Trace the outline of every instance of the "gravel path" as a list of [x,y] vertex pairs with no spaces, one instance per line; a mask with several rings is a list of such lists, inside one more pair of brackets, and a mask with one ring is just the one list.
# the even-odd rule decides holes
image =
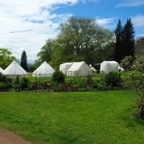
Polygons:
[[0,129],[0,144],[31,144],[31,143],[23,139],[22,137],[18,136],[15,134],[9,131],[4,129]]

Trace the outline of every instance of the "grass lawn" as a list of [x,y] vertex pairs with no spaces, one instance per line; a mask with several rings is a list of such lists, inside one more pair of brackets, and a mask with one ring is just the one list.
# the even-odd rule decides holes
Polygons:
[[144,125],[137,122],[131,116],[135,109],[136,94],[131,91],[104,91],[102,92],[76,92],[70,93],[36,92],[0,92],[0,127],[6,128],[20,135],[29,140],[34,144],[144,144]]

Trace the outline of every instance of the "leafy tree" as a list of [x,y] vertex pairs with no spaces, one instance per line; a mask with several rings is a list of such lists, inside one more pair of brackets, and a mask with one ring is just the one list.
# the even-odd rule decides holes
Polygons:
[[107,29],[103,27],[97,25],[95,20],[93,19],[87,18],[83,18],[71,17],[67,22],[60,25],[60,33],[58,37],[59,41],[60,41],[59,46],[60,44],[62,55],[64,56],[65,54],[65,61],[74,60],[72,61],[84,60],[88,63],[94,64],[97,60],[96,59],[96,53],[100,50],[105,50],[109,45],[109,44],[113,42],[113,33],[111,32]]
[[138,96],[137,105],[136,117],[139,118],[144,119],[144,57],[142,56],[136,57],[136,60],[134,62],[134,63],[133,67],[134,71],[131,77],[132,79],[133,84]]
[[49,38],[46,42],[46,44],[42,47],[40,52],[37,54],[38,58],[37,63],[40,64],[45,61],[50,62],[52,53],[54,40],[50,39]]
[[13,55],[12,57],[12,54],[8,49],[4,48],[0,48],[0,65],[4,70],[13,60],[17,60],[16,59]]
[[27,60],[27,55],[25,51],[23,51],[21,57],[21,61],[20,65],[27,71],[28,71]]
[[37,63],[39,62],[46,61],[50,63],[54,66],[57,67],[60,63],[72,61],[86,61],[86,63],[90,63],[93,64],[97,62],[100,62],[106,59],[111,59],[113,58],[114,40],[114,34],[107,29],[98,25],[97,24],[95,19],[85,18],[71,17],[66,23],[62,23],[60,26],[60,32],[56,39],[52,40],[48,40],[45,46],[43,46],[41,50],[38,54],[39,59],[38,59]]

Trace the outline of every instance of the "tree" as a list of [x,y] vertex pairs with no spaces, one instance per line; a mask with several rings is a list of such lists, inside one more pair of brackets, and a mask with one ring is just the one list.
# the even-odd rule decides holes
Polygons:
[[4,48],[0,48],[0,65],[4,70],[13,60],[17,60],[16,59],[13,55],[12,57],[12,54],[8,49]]
[[131,23],[131,19],[127,19],[127,21],[125,25],[123,26],[125,27],[122,27],[120,19],[117,25],[117,27],[115,31],[116,40],[114,54],[114,59],[118,62],[119,62],[127,56],[131,56],[134,57],[134,51],[135,53],[134,46],[134,34],[135,34],[132,22]]
[[21,57],[21,63],[20,64],[22,67],[23,68],[27,71],[28,71],[27,60],[27,56],[25,51],[23,51]]
[[115,61],[120,62],[123,58],[123,49],[121,48],[123,48],[122,44],[123,36],[122,31],[123,33],[123,28],[121,24],[121,22],[119,19],[116,30],[115,31],[116,40],[114,54],[114,60],[117,60]]
[[133,25],[131,21],[131,19],[127,19],[127,21],[123,29],[123,58],[126,56],[130,56],[130,54],[133,58],[134,56],[135,48],[134,50],[135,46],[134,44],[135,42],[134,38],[135,34],[135,33]]
[[[114,39],[113,33],[111,32],[107,29],[103,27],[97,25],[96,21],[95,19],[85,18],[71,17],[66,23],[62,23],[60,26],[60,32],[57,39],[57,50],[58,48],[61,55],[61,62],[70,61],[81,61],[83,60],[89,63],[93,64],[97,62],[97,55],[98,51],[104,50],[108,47],[110,46]],[[55,52],[57,53],[57,51],[55,51],[54,50],[52,55],[55,55]]]
[[141,37],[137,39],[135,43],[135,55],[144,55],[144,37]]
[[51,56],[53,48],[53,40],[52,39],[48,39],[46,42],[46,43],[41,49],[41,50],[37,55],[39,58],[39,62],[41,63],[45,61],[49,62],[51,60]]
[[136,91],[138,96],[137,105],[136,117],[140,119],[144,119],[144,57],[142,56],[136,57],[136,60],[134,61],[134,65],[133,67],[134,71],[131,77],[132,79],[133,84],[134,88]]

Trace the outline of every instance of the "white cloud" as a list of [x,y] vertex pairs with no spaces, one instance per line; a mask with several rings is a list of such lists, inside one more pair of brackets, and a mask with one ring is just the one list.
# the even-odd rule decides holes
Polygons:
[[137,15],[139,16],[132,17],[132,20],[135,26],[138,27],[144,27],[144,15]]
[[9,49],[17,58],[20,58],[23,50],[27,52],[28,59],[35,59],[37,54],[42,46],[44,45],[46,40],[49,38],[53,38],[57,35],[59,24],[60,23],[65,21],[71,15],[69,14],[52,14],[53,10],[58,7],[56,6],[59,5],[68,5],[66,4],[72,5],[76,4],[79,0],[12,0],[0,0],[0,48],[4,47]]
[[110,29],[112,29],[116,26],[113,24],[115,22],[113,21],[117,18],[96,18],[97,25],[98,24],[101,26],[103,26]]
[[144,1],[142,0],[136,0],[130,1],[132,0],[126,1],[126,0],[122,3],[119,3],[115,6],[118,7],[130,7],[143,6],[144,5]]

